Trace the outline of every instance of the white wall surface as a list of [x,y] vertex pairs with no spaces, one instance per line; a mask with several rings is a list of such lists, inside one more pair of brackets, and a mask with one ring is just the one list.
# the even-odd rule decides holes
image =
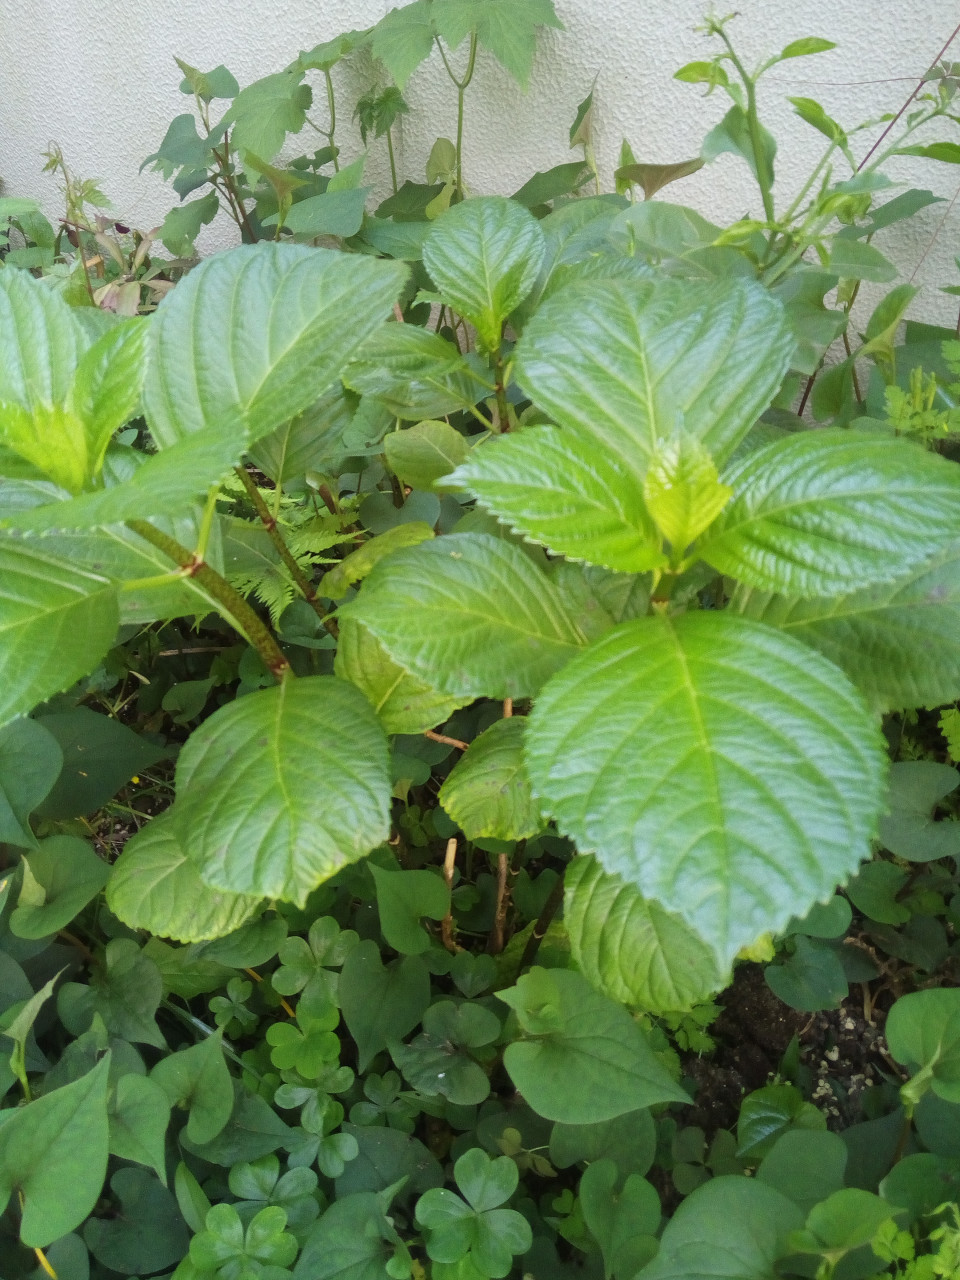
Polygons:
[[[157,147],[172,116],[188,109],[172,54],[205,70],[223,61],[243,85],[290,62],[298,53],[346,28],[369,26],[395,4],[390,0],[126,0],[0,0],[0,169],[7,194],[39,196],[52,215],[60,208],[55,182],[39,172],[49,139],[58,141],[76,174],[101,178],[119,216],[143,229],[157,224],[177,198],[155,173],[137,174],[142,159]],[[728,100],[671,79],[676,67],[709,54],[713,43],[695,31],[708,0],[555,0],[566,31],[544,31],[527,96],[489,56],[481,55],[469,94],[465,134],[466,178],[476,191],[511,193],[533,172],[573,158],[566,134],[577,105],[596,78],[595,130],[598,161],[608,189],[624,135],[640,160],[662,162],[694,157],[707,130],[723,115]],[[779,65],[763,80],[762,115],[778,139],[777,190],[780,207],[800,187],[824,140],[794,117],[785,96],[816,96],[846,127],[898,108],[960,21],[960,0],[743,0],[731,32],[749,63],[803,35],[820,35],[838,42],[836,51]],[[945,197],[905,225],[883,233],[878,243],[923,290],[912,314],[953,325],[957,301],[937,292],[937,286],[960,281],[952,259],[960,250],[960,167],[902,158],[890,175]],[[403,175],[420,181],[433,138],[454,133],[455,94],[436,59],[416,72],[406,92],[413,112],[403,123],[399,159]],[[760,209],[747,166],[729,155],[661,193],[720,222]],[[336,70],[345,105],[352,105],[362,84],[363,67]],[[199,243],[209,251],[232,242],[226,222]],[[854,138],[855,153],[863,155],[879,126]],[[372,175],[385,195],[385,162],[380,156]],[[341,138],[348,156],[360,146],[347,128]],[[943,126],[938,136],[960,141],[960,126]],[[317,86],[315,116],[324,116],[323,87]],[[951,54],[960,61],[960,37]]]

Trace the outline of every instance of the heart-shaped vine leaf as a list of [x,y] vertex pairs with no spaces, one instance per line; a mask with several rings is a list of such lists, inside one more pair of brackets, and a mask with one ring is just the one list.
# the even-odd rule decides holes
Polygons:
[[531,793],[523,759],[524,717],[508,717],[495,722],[476,739],[445,780],[438,797],[442,806],[469,839],[490,838],[513,841],[527,838],[535,834],[543,825],[538,806]]

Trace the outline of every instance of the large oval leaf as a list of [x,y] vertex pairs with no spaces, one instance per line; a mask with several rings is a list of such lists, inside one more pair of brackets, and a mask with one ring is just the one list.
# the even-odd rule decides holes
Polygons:
[[764,931],[777,931],[828,894],[867,857],[884,799],[885,760],[880,733],[858,693],[840,670],[803,645],[767,627],[719,612],[631,620],[607,633],[548,683],[536,704],[528,726],[527,763],[534,790],[563,831],[596,855],[603,866],[683,917],[725,963]]
[[298,245],[261,243],[210,257],[196,268],[162,302],[151,325],[144,404],[154,438],[162,449],[189,434],[210,426],[255,440],[307,408],[324,392],[365,338],[387,317],[408,273],[402,264]]
[[190,943],[221,937],[238,928],[250,918],[261,904],[260,898],[214,890],[201,881],[196,864],[186,856],[177,837],[172,809],[168,809],[128,840],[119,858],[111,869],[106,891],[107,904],[116,916],[131,928],[146,930],[157,936]]
[[293,901],[302,906],[312,889],[387,838],[390,789],[387,742],[371,706],[361,692],[336,677],[289,679],[279,686],[249,695],[220,709],[192,734],[177,762],[176,836],[208,885],[234,893]]
[[479,344],[491,351],[499,346],[503,324],[511,312],[523,301],[536,282],[545,250],[545,238],[535,218],[522,206],[501,196],[474,198],[452,207],[438,218],[423,244],[423,263],[447,302],[476,328]]
[[941,555],[897,581],[832,598],[806,600],[738,588],[731,605],[745,615],[778,628],[813,647],[842,668],[880,712],[943,704],[960,698],[960,544],[956,544]]
[[396,664],[440,691],[464,698],[487,696],[499,698],[530,696],[586,642],[583,635],[568,615],[563,595],[525,553],[509,542],[487,534],[455,534],[397,552],[375,566],[357,600],[341,609],[344,616],[355,618],[375,636]]
[[541,426],[493,439],[472,453],[447,481],[464,487],[477,497],[481,504],[520,533],[562,555],[630,573],[643,572],[664,562],[655,528],[647,513],[635,467],[576,432]]
[[829,596],[897,578],[960,535],[960,466],[904,440],[867,437],[846,431],[816,431],[791,435],[751,454],[724,477],[736,495],[698,549],[701,556],[714,567],[752,587],[804,597]]
[[564,922],[578,969],[596,986],[613,999],[655,1014],[684,1011],[706,1000],[725,985],[727,976],[709,946],[678,916],[664,910],[658,902],[643,898],[634,885],[604,871],[594,857],[585,854],[573,860],[565,873]]
[[0,403],[17,405],[30,413],[42,405],[50,406],[65,402],[70,390],[79,358],[90,344],[73,311],[60,294],[24,270],[0,272],[0,332],[2,336],[4,357],[0,371]]
[[516,350],[517,378],[526,393],[560,424],[578,431],[642,475],[659,439],[671,436],[679,426],[701,439],[717,460],[725,459],[773,398],[789,365],[793,344],[780,305],[761,285],[742,280],[707,283],[662,279],[648,281],[588,281],[568,286],[542,305],[527,325]]
[[7,538],[0,541],[0,724],[32,710],[37,703],[65,689],[90,671],[113,643],[119,622],[116,586],[101,576],[80,570],[42,553],[33,545]]

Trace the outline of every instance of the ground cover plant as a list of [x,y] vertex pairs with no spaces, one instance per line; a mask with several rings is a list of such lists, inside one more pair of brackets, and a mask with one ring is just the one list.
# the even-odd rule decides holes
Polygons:
[[[585,159],[536,176],[511,198],[471,194],[461,126],[478,49],[524,81],[551,4],[418,0],[241,90],[227,70],[180,67],[196,111],[175,120],[155,157],[184,199],[156,235],[126,229],[53,150],[68,209],[57,232],[29,201],[0,202],[9,237],[0,279],[0,1047],[0,1227],[5,1277],[433,1280],[955,1276],[960,1266],[960,1043],[958,837],[960,518],[957,334],[901,320],[914,295],[873,239],[936,199],[883,176],[891,154],[960,162],[960,144],[927,128],[955,129],[956,68],[938,58],[916,98],[858,163],[850,135],[809,98],[793,105],[828,145],[799,197],[777,205],[774,142],[758,116],[758,82],[777,60],[815,55],[828,41],[800,40],[751,72],[739,59],[727,20],[706,23],[718,53],[677,73],[732,100],[697,161],[650,166],[625,147],[609,193],[593,160],[588,96],[569,132]],[[459,95],[454,141],[438,140],[424,184],[400,180],[391,138],[406,82],[437,42]],[[341,57],[375,57],[380,76],[355,106],[370,146],[389,145],[395,192],[369,214],[361,160],[340,165],[331,69]],[[653,194],[725,150],[741,156],[758,186],[759,214],[725,229]],[[310,109],[309,71],[329,90],[326,146],[311,156],[277,158]],[[193,265],[192,239],[223,209],[246,243]],[[894,286],[864,320],[855,309],[862,280]],[[825,351],[842,337],[846,359],[825,367]]]

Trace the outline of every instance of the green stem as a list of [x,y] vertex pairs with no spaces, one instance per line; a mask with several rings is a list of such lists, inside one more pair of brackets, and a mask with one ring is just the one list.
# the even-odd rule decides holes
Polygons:
[[392,185],[394,196],[398,191],[398,182],[393,143],[392,138],[392,126],[387,129],[386,136],[389,160],[391,172]]
[[335,171],[339,172],[339,163],[334,139],[336,124],[336,113],[334,92],[332,78],[329,69],[324,69],[330,127],[327,134],[330,144],[334,151],[333,162]]
[[561,874],[551,891],[527,941],[520,962],[518,972],[522,973],[524,969],[533,963],[542,941],[556,913],[562,904],[564,893],[564,878]]
[[495,362],[496,381],[495,386],[495,393],[499,423],[497,424],[499,432],[504,433],[510,431],[510,424],[509,407],[506,394],[505,377],[505,367],[502,354],[498,352]]
[[327,620],[325,612],[318,598],[315,586],[306,576],[287,545],[279,529],[277,520],[269,508],[254,481],[245,468],[238,467],[234,470],[244,486],[254,508],[283,562],[304,598],[331,633],[336,634],[336,625]]
[[272,634],[246,600],[226,580],[201,558],[168,535],[143,520],[127,521],[127,527],[160,550],[179,566],[183,576],[193,578],[220,608],[257,651],[272,674],[279,680],[293,675],[290,665]]
[[762,147],[762,141],[756,103],[755,80],[748,73],[737,55],[725,30],[720,26],[719,33],[729,52],[732,62],[744,84],[747,100],[746,112],[758,183],[760,187],[765,216],[768,222],[775,222],[775,213],[772,195],[773,175],[768,166],[765,152]]
[[462,146],[464,115],[464,98],[465,92],[471,81],[474,73],[478,44],[477,33],[471,31],[468,61],[463,77],[459,79],[455,76],[439,38],[436,42],[449,77],[457,89],[458,95],[457,133],[456,140],[456,174],[455,178],[458,197],[463,198],[462,163]]

